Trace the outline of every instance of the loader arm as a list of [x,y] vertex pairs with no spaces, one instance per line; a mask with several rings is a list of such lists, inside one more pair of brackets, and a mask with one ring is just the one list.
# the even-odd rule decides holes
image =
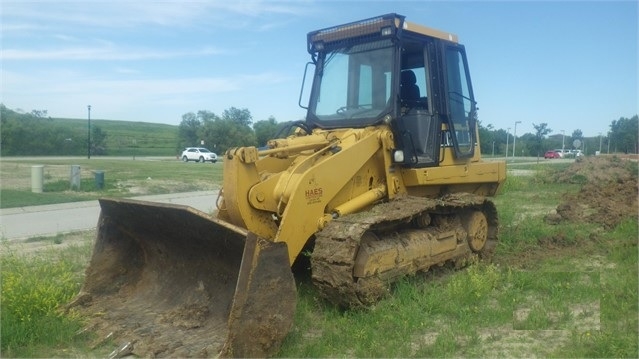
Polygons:
[[[301,151],[288,153],[286,157],[277,161],[273,159],[273,150],[259,152],[251,147],[232,150],[225,160],[225,174],[236,173],[238,178],[225,175],[223,207],[230,222],[243,227],[270,241],[287,243],[290,265],[294,262],[311,236],[325,226],[333,218],[360,210],[388,196],[389,191],[395,195],[398,191],[397,181],[388,181],[386,169],[391,167],[392,134],[389,129],[382,126],[377,128],[353,129],[340,132],[320,132],[315,134],[316,146],[308,145]],[[367,163],[376,169],[364,172],[375,172],[365,186],[354,186],[353,181]],[[288,163],[286,170],[276,173],[271,172],[281,163]],[[259,158],[262,153],[271,153],[267,157]],[[296,145],[294,138],[290,144],[293,149]],[[330,141],[325,138],[335,136]],[[382,161],[375,156],[381,156]]]

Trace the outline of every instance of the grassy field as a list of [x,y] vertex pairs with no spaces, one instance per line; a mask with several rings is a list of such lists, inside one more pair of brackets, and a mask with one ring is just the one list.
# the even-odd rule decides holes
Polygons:
[[44,249],[34,252],[25,251],[21,246],[13,247],[4,242],[0,251],[0,268],[2,280],[1,325],[2,331],[0,353],[2,357],[83,357],[87,353],[98,354],[89,347],[91,335],[81,333],[82,325],[81,319],[64,313],[60,307],[69,302],[78,291],[83,278],[83,269],[89,261],[93,241],[86,238],[80,244],[57,249],[64,239],[60,236],[52,238],[38,238],[43,243],[47,243]]
[[[92,119],[91,122],[92,127],[96,126],[100,128],[102,132],[107,134],[106,141],[107,152],[109,156],[175,156],[179,149],[176,148],[178,137],[178,126],[165,124],[141,122],[109,120]],[[79,135],[76,141],[83,141],[86,145],[87,120],[56,118],[54,123],[58,126],[62,126],[70,129]]]
[[[0,162],[0,187],[1,195],[0,208],[7,208],[88,200],[104,197],[128,197],[137,195],[169,193],[219,189],[222,182],[222,163],[184,163],[174,158],[140,158],[136,159],[130,158],[51,158],[41,157],[33,160],[3,158]],[[44,165],[43,193],[32,193],[31,188],[31,169],[32,165]],[[70,189],[70,174],[72,165],[79,165],[81,170],[81,182],[79,191]],[[104,188],[96,189],[95,174],[97,170],[104,171]]]
[[[535,169],[532,176],[509,176],[503,192],[495,201],[500,214],[500,241],[493,262],[474,264],[460,271],[444,267],[405,279],[393,286],[393,295],[367,310],[341,310],[318,298],[315,290],[305,277],[298,278],[299,301],[294,325],[278,356],[283,357],[559,357],[638,358],[638,287],[637,214],[632,215],[612,228],[604,228],[593,222],[565,222],[550,225],[543,219],[569,194],[576,194],[582,185],[552,181],[556,174],[567,170],[567,165],[559,170],[545,166]],[[119,344],[82,330],[82,319],[65,314],[60,309],[79,289],[95,232],[76,238],[64,236],[41,238],[36,243],[47,243],[37,252],[6,244],[1,248],[2,292],[2,328],[1,347],[3,357],[104,357]],[[167,172],[183,169],[208,173],[217,165],[176,163],[167,163]],[[143,174],[130,174],[138,180],[146,180]],[[117,172],[118,165],[114,163],[111,171]]]
[[580,223],[546,224],[544,216],[553,210],[566,194],[578,191],[579,185],[548,183],[551,169],[543,167],[533,176],[509,177],[504,193],[495,200],[500,214],[501,240],[492,263],[479,263],[459,272],[445,268],[406,279],[396,285],[392,297],[365,311],[341,311],[316,298],[314,289],[307,283],[300,283],[300,303],[294,329],[287,339],[280,355],[286,357],[586,357],[636,358],[638,354],[638,326],[637,216],[631,217],[610,231],[604,231],[596,224]]

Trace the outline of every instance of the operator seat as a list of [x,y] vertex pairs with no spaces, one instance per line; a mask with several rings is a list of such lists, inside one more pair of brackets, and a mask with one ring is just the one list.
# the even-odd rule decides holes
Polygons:
[[400,91],[400,97],[402,106],[409,107],[415,107],[420,98],[420,92],[419,88],[416,84],[416,76],[412,70],[404,70],[401,72]]

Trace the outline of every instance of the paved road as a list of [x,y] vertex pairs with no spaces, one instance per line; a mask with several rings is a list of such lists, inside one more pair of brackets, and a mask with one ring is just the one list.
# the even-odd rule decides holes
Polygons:
[[[14,208],[0,209],[0,238],[11,241],[39,236],[50,236],[58,234],[92,229],[96,227],[100,211],[99,205],[97,200],[90,201]],[[134,197],[134,198],[154,202],[169,203],[187,205],[207,213],[213,212],[218,191],[203,191],[196,192],[180,193]]]

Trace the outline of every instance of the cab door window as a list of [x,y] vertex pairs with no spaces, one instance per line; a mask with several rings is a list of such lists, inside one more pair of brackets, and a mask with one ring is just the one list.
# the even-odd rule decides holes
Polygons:
[[457,47],[448,47],[446,50],[446,62],[448,101],[448,112],[450,133],[457,157],[468,157],[473,155],[476,140],[475,137],[475,107],[465,55],[463,48]]
[[428,48],[429,42],[410,41],[404,44],[402,48],[401,67],[399,83],[399,101],[398,106],[400,111],[401,140],[412,166],[420,167],[433,166],[438,163],[439,155],[439,136],[441,124],[439,117],[434,115],[429,109],[430,92],[431,88],[429,74]]

